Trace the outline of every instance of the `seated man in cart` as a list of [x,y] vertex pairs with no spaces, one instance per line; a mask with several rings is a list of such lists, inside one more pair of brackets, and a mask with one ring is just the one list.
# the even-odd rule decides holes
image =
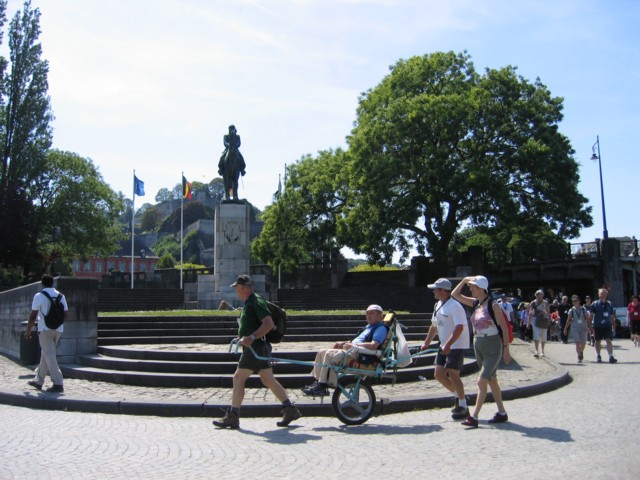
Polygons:
[[304,394],[314,396],[325,396],[329,394],[327,386],[335,387],[337,380],[336,370],[330,366],[350,365],[354,361],[365,368],[375,362],[377,358],[375,355],[367,355],[358,353],[353,347],[358,347],[375,350],[385,342],[389,330],[383,321],[384,313],[381,306],[373,304],[366,308],[367,326],[361,331],[355,339],[350,342],[337,342],[332,349],[323,349],[318,352],[315,359],[312,374],[316,380],[313,384],[302,389]]

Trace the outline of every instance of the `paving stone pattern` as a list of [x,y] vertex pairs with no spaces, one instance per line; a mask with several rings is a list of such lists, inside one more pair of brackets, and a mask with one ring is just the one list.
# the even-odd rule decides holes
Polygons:
[[[640,351],[628,340],[614,341],[619,364],[596,364],[594,349],[588,347],[585,364],[577,364],[573,345],[551,344],[547,345],[547,360],[534,360],[529,345],[519,344],[513,348],[519,366],[500,370],[499,376],[504,387],[519,377],[534,378],[540,369],[566,368],[574,381],[549,393],[506,402],[510,421],[496,426],[486,422],[495,412],[495,405],[487,404],[481,413],[480,428],[468,430],[450,418],[449,409],[432,409],[374,417],[362,426],[347,427],[332,417],[304,417],[289,428],[276,428],[275,418],[242,418],[240,430],[216,430],[207,418],[173,418],[36,410],[0,404],[0,479],[68,479],[109,478],[138,479],[215,478],[224,480],[262,478],[313,479],[370,477],[468,479],[503,478],[538,479],[638,479],[636,456],[638,432],[633,416],[640,392],[637,379]],[[145,389],[95,385],[69,379],[64,386],[70,395],[77,388],[90,388],[99,395],[151,395]],[[5,389],[24,384],[30,371],[3,358],[0,365]],[[419,385],[388,387],[397,390],[413,388],[420,392],[443,391],[433,380]],[[213,392],[173,391],[153,391],[168,398],[218,394]]]

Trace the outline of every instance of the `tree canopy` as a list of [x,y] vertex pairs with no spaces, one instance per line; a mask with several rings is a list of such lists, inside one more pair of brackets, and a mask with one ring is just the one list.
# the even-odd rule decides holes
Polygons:
[[436,262],[445,263],[455,235],[461,228],[478,227],[503,238],[505,247],[517,240],[522,225],[531,225],[560,239],[572,238],[592,222],[587,200],[578,190],[579,172],[569,140],[560,133],[558,126],[562,118],[562,99],[552,95],[539,79],[532,83],[518,75],[515,67],[509,66],[477,73],[467,53],[439,52],[396,62],[382,82],[360,96],[354,128],[347,139],[348,151],[321,152],[316,159],[303,158],[293,166],[281,197],[264,212],[265,227],[259,241],[262,257],[275,258],[278,253],[261,247],[272,243],[276,235],[310,239],[316,245],[343,245],[367,256],[372,263],[388,264],[396,250],[406,258],[414,247],[422,254],[431,254]]

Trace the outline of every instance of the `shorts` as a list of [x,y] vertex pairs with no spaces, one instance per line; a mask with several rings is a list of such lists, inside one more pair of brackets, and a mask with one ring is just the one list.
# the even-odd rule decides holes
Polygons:
[[[253,373],[257,373],[261,370],[266,369],[271,369],[271,366],[268,361],[257,359],[251,350],[243,347],[243,351],[240,359],[238,363],[238,368],[251,370]],[[271,344],[260,339],[255,340],[251,346],[253,350],[255,350],[256,354],[262,357],[270,357],[271,353]]]
[[534,341],[539,341],[546,342],[547,338],[547,328],[540,328],[534,325],[535,326],[532,326]]
[[631,333],[636,335],[640,335],[640,321],[633,321],[632,319],[631,324]]
[[489,380],[495,376],[502,356],[503,347],[502,340],[499,335],[494,335],[486,337],[474,336],[474,349],[478,365],[480,366],[480,377],[484,379]]
[[587,329],[586,325],[582,324],[582,325],[572,322],[569,328],[569,341],[574,343],[578,343],[585,344],[587,339]]
[[444,354],[441,349],[439,349],[436,357],[435,364],[449,369],[461,371],[463,366],[464,358],[464,349],[451,349],[449,354],[447,355]]
[[612,330],[611,326],[606,326],[602,327],[594,327],[595,339],[596,341],[605,340],[611,340],[613,336],[612,334]]

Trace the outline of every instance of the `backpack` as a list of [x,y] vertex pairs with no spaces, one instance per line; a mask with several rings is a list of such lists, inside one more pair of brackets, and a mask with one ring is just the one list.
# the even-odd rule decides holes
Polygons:
[[52,298],[50,294],[43,290],[41,293],[45,295],[49,300],[51,304],[49,311],[44,317],[46,327],[50,329],[54,330],[61,326],[64,322],[64,307],[62,303],[63,294],[58,294],[56,298]]
[[[488,302],[488,310],[493,321],[498,330],[501,340],[502,338],[502,330],[495,317],[495,312],[494,314],[493,307],[494,301],[492,297],[489,297]],[[513,327],[505,311],[500,307],[501,312],[504,320],[507,326],[508,332],[509,343],[513,343]],[[474,308],[480,303],[476,300],[474,303]]]
[[267,301],[268,306],[271,313],[271,317],[274,323],[274,329],[265,336],[266,340],[270,343],[280,343],[285,334],[286,328],[286,311],[282,308],[274,303]]

